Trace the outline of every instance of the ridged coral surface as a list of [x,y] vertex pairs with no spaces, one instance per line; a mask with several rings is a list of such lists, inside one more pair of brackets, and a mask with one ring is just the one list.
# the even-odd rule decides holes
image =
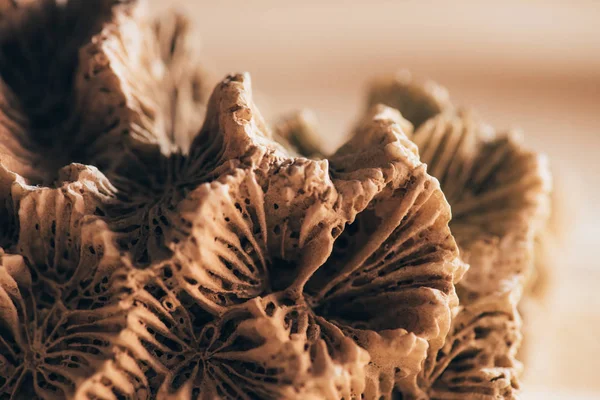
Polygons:
[[407,128],[407,134],[418,147],[421,161],[428,165],[428,172],[437,178],[452,209],[453,217],[450,226],[460,248],[461,259],[471,266],[457,286],[460,303],[444,345],[435,356],[428,358],[419,379],[421,387],[434,399],[476,398],[480,399],[515,398],[520,386],[518,380],[522,365],[515,357],[521,341],[521,321],[517,308],[525,285],[533,274],[536,238],[541,234],[549,213],[551,183],[546,159],[524,148],[520,136],[515,132],[498,132],[486,125],[472,112],[454,107],[450,102],[446,91],[434,83],[416,84],[406,72],[393,77],[383,78],[373,82],[367,103],[380,102],[396,108],[414,124],[415,129]]
[[211,90],[210,78],[201,68],[186,19],[170,14],[153,20],[135,0],[0,1],[0,399],[392,399],[513,397],[520,365],[514,358],[520,338],[520,319],[515,308],[532,259],[533,239],[542,220],[545,185],[543,166],[510,135],[490,135],[469,114],[453,109],[444,90],[431,84],[420,88],[408,81],[380,82],[372,89],[371,104],[346,143],[334,153],[324,158],[307,113],[287,118],[272,131],[254,104],[249,74],[229,75]]

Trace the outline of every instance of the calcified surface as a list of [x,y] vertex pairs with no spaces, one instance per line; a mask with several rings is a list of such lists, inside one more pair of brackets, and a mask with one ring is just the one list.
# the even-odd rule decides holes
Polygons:
[[394,77],[381,79],[373,83],[367,103],[380,102],[397,108],[417,128],[404,128],[408,135],[418,147],[421,161],[428,165],[428,172],[439,179],[443,191],[452,208],[453,218],[450,225],[461,251],[461,258],[471,266],[457,286],[460,304],[445,343],[435,357],[428,358],[419,378],[419,384],[431,398],[446,399],[465,398],[514,398],[519,387],[518,378],[521,366],[515,358],[521,339],[521,322],[517,309],[524,286],[530,284],[534,266],[535,242],[540,240],[549,211],[550,177],[544,158],[525,149],[516,133],[499,133],[484,124],[472,113],[452,106],[444,89],[431,82],[422,85],[416,84],[406,72]]
[[[437,180],[428,175],[415,146],[402,131],[407,121],[397,121],[394,110],[381,106],[371,108],[348,142],[326,160],[303,158],[275,140],[253,103],[249,75],[227,77],[206,97],[206,79],[192,51],[185,19],[174,15],[151,21],[135,1],[39,1],[0,2],[0,191],[1,201],[0,302],[0,398],[89,399],[213,398],[292,399],[390,398],[401,391],[408,399],[426,396],[418,381],[425,359],[443,348],[457,300],[454,286],[466,269],[449,228],[450,210]],[[292,121],[277,133],[290,139],[309,127]],[[296,143],[300,151],[317,148],[305,141]]]
[[415,84],[407,73],[376,82],[369,93],[369,108],[345,144],[327,158],[322,152],[315,120],[306,112],[290,115],[269,129],[253,102],[249,75],[230,75],[214,87],[201,67],[188,21],[172,13],[153,20],[136,0],[0,1],[0,398],[87,399],[403,399],[515,398],[521,364],[514,358],[521,340],[521,321],[517,309],[524,286],[531,283],[535,239],[540,239],[548,210],[549,177],[542,159],[523,147],[517,134],[495,132],[471,113],[453,106],[445,89],[433,83]]

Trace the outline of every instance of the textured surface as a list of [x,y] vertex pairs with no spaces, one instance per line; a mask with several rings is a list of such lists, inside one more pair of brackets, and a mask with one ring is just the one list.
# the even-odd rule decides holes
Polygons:
[[[186,41],[187,25],[181,17],[169,16],[154,23],[135,2],[92,2],[101,12],[75,0],[64,3],[45,1],[2,3],[2,54],[23,53],[22,67],[15,71],[6,56],[2,60],[2,138],[0,184],[3,251],[0,258],[0,397],[12,398],[142,399],[147,398],[389,398],[399,390],[409,398],[425,396],[418,382],[424,360],[442,348],[458,303],[454,286],[466,269],[449,228],[450,210],[437,180],[428,175],[415,147],[402,130],[409,125],[394,110],[381,106],[371,108],[345,145],[328,159],[318,160],[297,156],[275,140],[253,102],[249,75],[230,75],[217,85],[209,99],[203,91],[206,84]],[[57,48],[44,42],[48,28],[58,21],[83,32],[51,31],[77,43]],[[21,79],[16,72],[60,61],[34,81]],[[42,62],[30,57],[44,53]],[[31,37],[20,32],[32,28]]]
[[542,236],[550,210],[550,175],[544,159],[523,148],[516,134],[502,134],[483,124],[471,113],[452,107],[444,90],[431,82],[421,87],[404,74],[391,78],[383,79],[373,85],[367,102],[378,101],[393,105],[409,116],[409,120],[419,128],[409,136],[418,147],[421,160],[427,164],[427,171],[438,178],[445,195],[452,208],[453,218],[450,226],[461,251],[461,258],[471,266],[457,287],[461,306],[458,310],[443,348],[426,362],[421,379],[432,398],[449,399],[467,395],[479,398],[514,398],[519,387],[520,364],[515,357],[521,341],[521,321],[517,310],[524,287],[534,276],[535,241]]
[[[326,149],[331,152],[342,142],[347,129],[362,109],[364,85],[369,77],[393,73],[399,68],[409,68],[417,78],[432,78],[447,87],[455,104],[474,106],[486,121],[499,128],[521,127],[528,147],[547,154],[551,163],[560,222],[550,247],[552,276],[544,305],[539,304],[524,317],[529,353],[523,378],[522,399],[597,398],[600,393],[600,342],[594,337],[600,326],[600,294],[595,287],[600,278],[600,262],[595,254],[600,233],[600,175],[595,173],[598,163],[597,150],[600,145],[600,120],[597,115],[600,93],[600,26],[597,22],[598,4],[593,1],[563,2],[527,2],[512,0],[491,3],[472,0],[421,2],[409,1],[357,0],[340,12],[345,2],[309,0],[284,5],[274,0],[219,2],[204,3],[190,0],[153,1],[156,7],[162,9],[176,4],[185,9],[203,38],[203,53],[222,71],[250,70],[257,89],[256,100],[268,120],[301,107],[310,107],[319,119]],[[227,21],[228,34],[214,35],[222,30],[223,20]],[[237,13],[230,12],[234,3]]]

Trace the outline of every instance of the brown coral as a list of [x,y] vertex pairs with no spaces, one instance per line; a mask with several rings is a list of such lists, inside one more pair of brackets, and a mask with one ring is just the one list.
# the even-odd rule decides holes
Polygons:
[[[516,307],[524,286],[532,272],[535,240],[549,213],[549,174],[544,158],[523,148],[519,137],[515,133],[502,134],[481,123],[472,113],[455,109],[439,87],[431,83],[421,86],[411,81],[409,76],[403,74],[399,77],[379,80],[372,87],[368,102],[377,101],[397,107],[417,128],[409,137],[418,145],[421,160],[428,165],[428,172],[439,179],[443,191],[452,208],[453,216],[451,228],[461,250],[461,258],[471,266],[457,287],[461,305],[444,347],[434,359],[429,359],[420,381],[433,398],[453,398],[468,394],[485,398],[512,398],[517,388],[518,363],[514,358],[520,342],[520,321]],[[492,322],[493,317],[505,322]],[[501,337],[511,337],[501,343]],[[455,372],[458,364],[460,374]]]
[[369,105],[384,104],[401,111],[403,117],[411,123],[415,128],[419,128],[424,122],[445,110],[448,111],[454,109],[446,89],[432,81],[428,81],[423,84],[419,84],[414,81],[409,71],[404,70],[391,77],[385,76],[373,81],[369,89],[367,102]]
[[[346,144],[328,158],[323,155],[307,114],[291,116],[271,131],[253,102],[249,75],[229,75],[207,97],[208,80],[197,60],[186,19],[172,14],[153,21],[136,1],[35,0],[0,2],[0,278],[0,398],[148,399],[153,398],[344,399],[514,397],[521,365],[514,359],[520,339],[520,319],[516,307],[532,263],[533,244],[547,212],[548,181],[544,164],[512,135],[492,132],[472,114],[453,108],[444,89],[434,84],[415,85],[407,74],[374,85],[368,111]],[[466,269],[464,260],[471,264],[471,271],[458,283]]]
[[78,109],[79,93],[73,79],[79,67],[78,56],[80,48],[100,32],[105,24],[113,20],[114,10],[120,10],[117,0],[109,0],[88,2],[80,1],[70,1],[63,5],[53,0],[35,1],[12,1],[0,3],[0,121],[0,156],[4,166],[21,175],[31,183],[51,183],[58,169],[72,161],[87,162],[91,151],[101,148],[106,151],[106,138],[89,135],[87,131],[80,129],[81,119],[88,111]]
[[317,125],[316,116],[310,110],[306,109],[301,111],[288,115],[280,119],[274,126],[274,135],[278,142],[282,142],[287,144],[288,149],[296,149],[298,153],[306,157],[314,158],[318,158],[322,157],[324,152],[321,148],[321,141],[320,136],[317,130]]
[[[351,398],[386,399],[399,390],[415,397],[421,394],[417,379],[427,354],[442,348],[457,301],[454,284],[465,270],[449,228],[450,211],[437,181],[428,175],[413,146],[386,107],[373,107],[347,144],[326,161],[298,157],[276,141],[254,105],[248,75],[229,76],[216,87],[209,101],[204,95],[205,81],[186,44],[187,24],[179,16],[153,23],[134,2],[93,1],[102,12],[86,12],[81,1],[56,2],[39,0],[6,6],[2,54],[23,51],[25,68],[33,68],[28,46],[45,44],[37,39],[54,22],[80,17],[82,32],[56,30],[74,43],[64,48],[42,47],[48,60],[62,63],[34,83],[51,89],[38,93],[26,81],[15,78],[3,82],[0,194],[2,202],[1,330],[0,394],[10,397],[75,398]],[[2,76],[11,76],[13,64],[3,63]],[[45,103],[61,104],[61,112],[49,112]]]
[[[340,398],[363,394],[368,398],[389,397],[395,387],[417,392],[416,378],[429,346],[439,349],[450,323],[450,310],[455,304],[453,283],[462,272],[462,264],[456,260],[456,247],[447,227],[449,213],[436,181],[426,175],[413,147],[394,122],[386,118],[386,109],[376,108],[349,143],[327,162],[288,157],[285,150],[271,140],[252,102],[248,77],[239,74],[218,85],[209,104],[207,120],[195,143],[202,143],[217,154],[206,182],[198,184],[173,209],[179,218],[163,232],[171,254],[165,260],[153,262],[139,277],[142,291],[133,294],[138,311],[129,314],[128,327],[115,342],[114,357],[81,386],[81,396],[97,395],[100,382],[109,380],[112,392],[133,396],[173,396],[183,393],[201,396],[268,398]],[[129,377],[133,360],[141,360],[134,385]],[[375,312],[375,304],[386,305],[386,313]],[[204,138],[218,138],[219,147],[214,150],[214,142]],[[364,159],[362,164],[349,161],[356,157]]]
[[95,371],[95,365],[110,356],[111,337],[124,328],[126,320],[127,301],[123,302],[129,290],[123,280],[124,267],[119,261],[119,253],[111,246],[108,231],[96,221],[84,224],[81,230],[71,232],[81,244],[71,246],[64,254],[56,254],[54,245],[31,239],[19,246],[21,254],[0,254],[0,295],[2,307],[0,318],[1,335],[0,346],[0,395],[4,398],[70,398],[81,380]]

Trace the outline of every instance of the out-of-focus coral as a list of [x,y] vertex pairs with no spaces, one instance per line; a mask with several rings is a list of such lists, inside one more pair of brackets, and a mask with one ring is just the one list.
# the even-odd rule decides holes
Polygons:
[[[373,107],[344,146],[326,160],[303,158],[274,137],[297,138],[293,124],[273,135],[253,102],[249,75],[228,75],[207,98],[205,77],[193,54],[186,20],[176,15],[152,21],[136,1],[38,1],[2,3],[0,51],[1,102],[0,198],[1,236],[0,277],[0,397],[103,399],[186,398],[295,398],[299,399],[390,398],[398,390],[413,398],[426,395],[417,382],[427,355],[442,349],[458,302],[454,286],[466,269],[448,225],[451,212],[437,181],[428,175],[415,147],[402,130],[409,125],[384,106]],[[316,153],[319,148],[302,141],[293,143],[301,153]]]
[[410,71],[402,70],[392,77],[384,76],[372,81],[369,88],[367,102],[369,105],[380,104],[384,104],[401,111],[403,117],[411,123],[415,128],[419,128],[424,122],[445,110],[450,112],[453,108],[448,92],[445,88],[432,81],[428,81],[422,84],[413,81]]
[[417,127],[409,136],[418,147],[421,161],[427,164],[427,171],[438,179],[452,210],[451,229],[461,250],[461,258],[471,266],[457,287],[460,305],[443,349],[434,357],[427,360],[420,382],[432,398],[459,398],[470,395],[485,398],[513,398],[518,388],[519,364],[515,357],[521,338],[521,323],[517,308],[524,288],[534,274],[535,242],[541,237],[550,209],[550,175],[544,158],[524,148],[518,135],[514,133],[498,133],[484,124],[471,112],[456,109],[449,101],[445,91],[431,82],[421,86],[404,73],[397,77],[380,79],[371,86],[368,103],[381,102],[395,107]]
[[299,154],[306,157],[317,158],[323,157],[323,150],[321,149],[322,139],[318,130],[318,125],[316,117],[310,110],[305,109],[298,112],[290,114],[277,121],[274,127],[274,135],[278,142],[286,143],[288,148],[291,150],[295,149]]
[[0,1],[0,156],[4,166],[21,175],[30,183],[51,183],[59,169],[71,161],[85,161],[108,150],[110,143],[109,138],[81,129],[81,121],[91,110],[80,110],[81,100],[75,77],[80,70],[79,53],[81,48],[102,31],[104,26],[114,20],[116,14],[124,12],[124,6],[115,0],[95,1],[71,1],[61,4],[57,1],[41,0],[37,1]]
[[435,360],[427,360],[425,371],[425,375],[430,385],[429,396],[435,399],[459,399],[467,397],[482,398],[514,398],[519,387],[518,376],[521,371],[521,365],[515,358],[518,343],[521,338],[519,317],[514,305],[515,301],[509,297],[517,295],[514,291],[509,290],[484,297],[459,308],[444,346],[438,353]]

